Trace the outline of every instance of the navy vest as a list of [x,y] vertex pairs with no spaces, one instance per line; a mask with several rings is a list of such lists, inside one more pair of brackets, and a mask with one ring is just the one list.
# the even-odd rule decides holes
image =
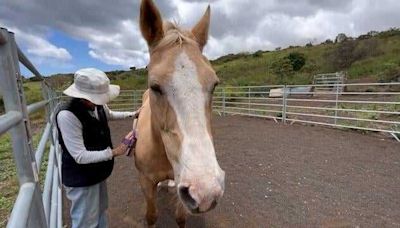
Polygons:
[[[101,182],[110,176],[113,169],[114,159],[97,163],[87,164],[78,164],[68,151],[62,138],[62,135],[57,125],[59,136],[59,140],[62,150],[62,181],[65,186],[70,187],[81,187],[90,186]],[[108,147],[112,148],[112,143],[107,118],[104,110],[102,106],[97,106],[97,109],[99,120],[90,115],[88,108],[84,105],[80,99],[72,99],[65,107],[60,110],[67,110],[73,113],[78,118],[82,125],[82,132],[84,144],[88,151],[97,151],[106,149]]]

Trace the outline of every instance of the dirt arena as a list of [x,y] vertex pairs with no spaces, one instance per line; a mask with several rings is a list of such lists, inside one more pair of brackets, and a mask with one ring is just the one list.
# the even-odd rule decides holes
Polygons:
[[[214,117],[213,127],[216,151],[220,165],[226,172],[226,190],[223,198],[216,209],[202,216],[189,216],[186,227],[396,227],[400,227],[400,144],[388,139],[384,140],[374,136],[362,135],[356,132],[317,127],[297,125],[290,126],[276,123],[268,120],[232,116],[230,117]],[[114,171],[108,182],[110,223],[111,227],[142,227],[144,223],[145,204],[132,159],[125,157],[117,159]],[[174,219],[174,190],[160,189],[158,198],[159,218],[156,227],[176,227]],[[116,121],[111,123],[114,143],[116,144],[130,128],[130,121]]]

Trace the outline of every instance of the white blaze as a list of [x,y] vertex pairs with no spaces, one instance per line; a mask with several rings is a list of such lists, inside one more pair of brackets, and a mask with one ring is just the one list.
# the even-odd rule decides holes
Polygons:
[[184,51],[175,59],[175,70],[170,82],[167,94],[168,100],[175,112],[178,125],[183,136],[183,140],[181,146],[181,160],[178,169],[180,169],[178,174],[182,175],[181,171],[185,172],[189,176],[190,174],[186,172],[193,172],[206,177],[210,175],[215,176],[221,170],[216,160],[214,148],[209,132],[207,130],[207,123],[205,105],[206,107],[206,99],[209,95],[205,93],[199,80],[195,64],[190,59]]

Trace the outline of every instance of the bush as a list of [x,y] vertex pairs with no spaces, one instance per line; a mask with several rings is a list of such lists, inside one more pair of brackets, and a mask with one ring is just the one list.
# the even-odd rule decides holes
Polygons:
[[279,84],[286,84],[287,82],[287,77],[293,74],[293,67],[291,62],[287,56],[276,61],[272,64],[272,69],[275,74],[279,77]]
[[386,38],[394,36],[400,36],[400,29],[398,28],[390,28],[389,30],[379,33],[379,35],[377,36],[384,38]]
[[340,43],[344,42],[348,40],[348,38],[344,33],[339,33],[336,37],[335,39],[335,43]]
[[353,58],[355,61],[367,58],[368,57],[373,57],[382,54],[382,50],[381,52],[378,47],[379,43],[377,39],[375,38],[369,38],[371,39],[367,39],[360,42],[358,42],[358,46],[357,47],[354,51]]
[[304,66],[306,62],[306,58],[305,58],[304,54],[297,52],[292,52],[287,57],[290,61],[294,72],[295,71],[299,71]]
[[263,51],[259,50],[257,51],[256,52],[252,54],[252,56],[258,58],[258,57],[262,57],[262,55]]
[[354,52],[355,50],[357,45],[357,41],[354,41],[348,40],[343,42],[342,42],[337,49],[333,52],[331,57],[332,59],[332,64],[336,70],[342,70],[347,68],[350,67],[352,63],[356,61],[354,57]]

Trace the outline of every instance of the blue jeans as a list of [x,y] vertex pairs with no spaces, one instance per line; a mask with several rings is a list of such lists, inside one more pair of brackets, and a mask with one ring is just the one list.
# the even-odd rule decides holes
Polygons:
[[85,187],[65,187],[66,192],[66,196],[72,203],[70,211],[70,215],[72,220],[72,228],[108,228],[107,219],[108,198],[107,191],[107,187],[106,180],[97,184],[91,186]]

